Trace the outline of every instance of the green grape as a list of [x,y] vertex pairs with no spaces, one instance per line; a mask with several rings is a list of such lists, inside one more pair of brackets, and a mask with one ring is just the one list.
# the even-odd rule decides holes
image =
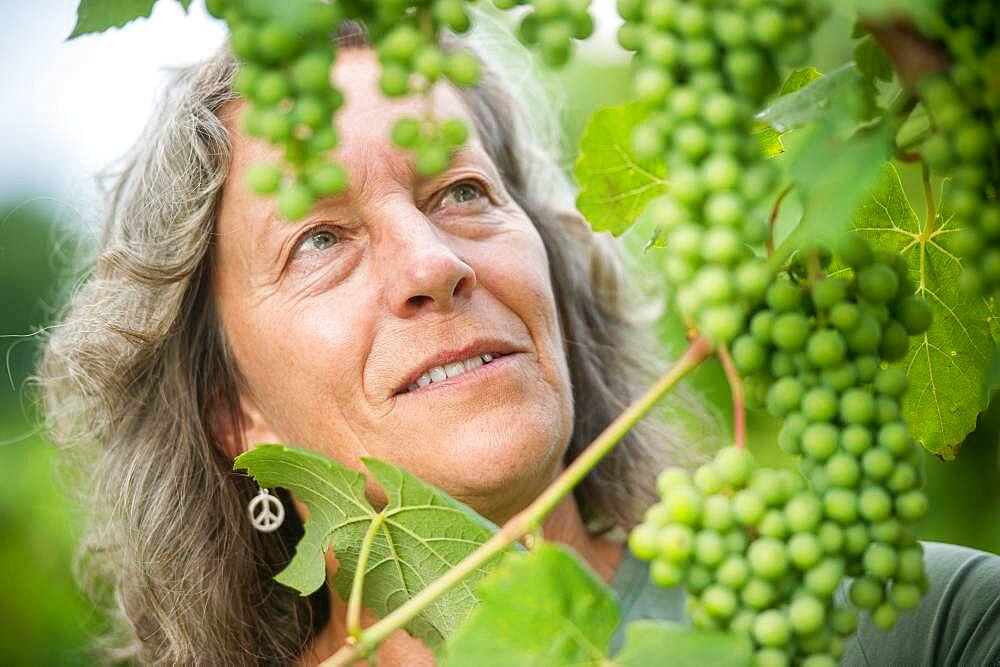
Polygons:
[[825,468],[828,477],[831,483],[837,486],[846,487],[851,487],[856,485],[860,479],[861,471],[860,465],[855,457],[848,453],[844,452],[834,454],[826,463]]
[[873,260],[873,254],[870,246],[866,240],[860,236],[854,233],[849,233],[842,236],[837,243],[837,254],[845,263],[854,268],[860,268],[868,265]]
[[800,307],[801,299],[801,290],[789,281],[775,281],[767,291],[766,301],[769,307],[776,312],[784,312],[795,311]]
[[781,541],[767,536],[754,541],[750,546],[747,555],[749,564],[754,574],[765,579],[776,579],[784,574],[787,569],[787,557],[784,546]]
[[741,599],[743,603],[749,607],[756,609],[762,609],[770,605],[776,594],[773,584],[757,577],[752,577],[743,588],[741,592]]
[[837,449],[839,433],[836,427],[828,423],[818,422],[809,425],[802,434],[801,445],[802,451],[811,458],[818,461],[824,461],[834,454]]
[[383,94],[390,97],[399,97],[405,95],[409,92],[409,72],[404,66],[391,62],[384,65],[379,81],[380,88]]
[[913,583],[918,583],[925,578],[925,571],[923,559],[923,550],[920,544],[915,545],[901,549],[898,558],[896,577],[896,582]]
[[928,503],[926,495],[922,491],[916,490],[910,490],[896,497],[895,502],[895,507],[896,515],[906,521],[916,521],[922,518],[926,514]]
[[403,117],[397,120],[394,124],[391,133],[391,138],[394,144],[400,147],[413,147],[417,142],[421,134],[421,129],[419,119]]
[[296,89],[302,92],[325,93],[330,87],[330,72],[332,64],[332,58],[329,53],[316,50],[305,52],[291,67],[291,77]]
[[829,368],[825,368],[821,373],[821,380],[823,384],[836,391],[842,391],[854,385],[858,380],[855,368],[850,362],[845,362],[839,365]]
[[894,466],[894,462],[892,454],[884,449],[876,447],[868,450],[862,456],[862,468],[865,474],[869,477],[876,480],[884,480],[891,474]]
[[890,302],[897,294],[899,287],[899,280],[894,270],[890,267],[880,263],[875,263],[861,269],[857,275],[857,283],[860,294],[869,301],[876,304],[882,304]]
[[740,490],[733,498],[732,507],[733,514],[738,522],[746,526],[756,525],[762,517],[766,509],[766,503],[759,493],[749,489]]
[[837,554],[842,550],[844,541],[843,529],[835,523],[831,521],[824,521],[818,528],[817,535],[824,552],[828,554]]
[[760,535],[780,540],[786,538],[788,534],[788,526],[786,521],[782,512],[777,509],[767,509],[758,526],[758,532]]
[[843,560],[839,558],[827,557],[807,572],[804,579],[805,587],[808,591],[820,598],[830,598],[840,584],[844,573],[844,567]]
[[335,163],[328,163],[315,168],[307,177],[308,183],[312,191],[319,196],[327,196],[336,194],[343,191],[347,185],[347,173],[342,165]]
[[831,307],[829,315],[829,321],[835,328],[843,333],[848,333],[852,331],[857,327],[861,320],[861,312],[857,305],[853,303],[844,301],[837,304]]
[[717,532],[710,530],[702,530],[695,535],[694,553],[696,560],[707,567],[713,568],[722,561],[726,554],[725,546],[722,537]]
[[746,560],[741,555],[729,554],[716,570],[716,577],[719,583],[730,589],[735,590],[741,589],[748,580],[750,571]]
[[259,194],[270,194],[277,191],[280,185],[283,175],[279,166],[273,164],[263,163],[259,163],[250,167],[247,172],[247,184],[253,191]]
[[823,505],[826,516],[842,524],[848,524],[856,520],[858,512],[857,495],[851,490],[837,487],[827,490],[823,497]]
[[715,463],[721,477],[724,481],[735,486],[745,484],[749,477],[754,465],[752,455],[745,449],[733,447],[728,447],[721,450],[716,454]]
[[689,591],[695,594],[699,594],[713,582],[713,576],[710,570],[698,564],[692,564],[687,570],[684,582]]
[[293,29],[278,21],[269,21],[259,28],[256,33],[256,47],[255,52],[262,60],[272,63],[277,63],[287,59],[294,55],[301,45],[298,37]]
[[701,495],[692,487],[687,485],[680,485],[671,489],[663,497],[663,502],[669,511],[673,521],[689,525],[694,525],[700,514],[702,501]]
[[898,611],[890,604],[886,603],[880,605],[871,612],[872,623],[877,629],[885,631],[889,630],[894,627],[898,619]]
[[847,284],[842,279],[828,277],[821,280],[814,285],[811,292],[812,300],[817,310],[823,311],[827,311],[845,300],[847,296]]
[[657,558],[652,563],[650,567],[650,576],[653,581],[659,585],[665,587],[671,587],[680,584],[684,579],[684,570],[675,563],[665,560]]
[[817,330],[810,336],[807,346],[807,354],[811,362],[818,367],[825,368],[836,366],[844,360],[846,352],[846,343],[842,335],[836,331],[830,330]]
[[896,361],[903,358],[907,353],[909,346],[909,338],[906,329],[897,320],[890,320],[883,330],[883,337],[879,350],[882,357],[887,361]]
[[293,183],[280,192],[277,199],[277,211],[282,218],[291,221],[299,220],[305,217],[312,208],[315,201],[315,197],[311,190],[302,183]]
[[868,577],[859,577],[852,582],[849,593],[850,600],[856,606],[862,609],[874,609],[882,603],[884,592],[882,584],[875,579]]
[[922,595],[920,587],[914,584],[895,582],[889,592],[889,599],[893,606],[897,609],[905,611],[915,609],[918,605]]
[[775,314],[768,310],[758,311],[751,319],[750,324],[750,333],[756,340],[762,344],[769,344],[771,339],[771,329]]
[[908,426],[903,422],[896,422],[886,423],[878,430],[878,442],[879,446],[884,448],[898,458],[904,458],[909,452],[912,446],[912,437]]
[[788,643],[790,636],[789,624],[784,615],[777,610],[769,609],[758,615],[753,625],[753,636],[761,645],[771,647],[781,647]]
[[806,418],[799,412],[794,412],[787,415],[778,436],[778,445],[782,450],[791,455],[796,455],[801,453],[801,436],[808,424]]
[[811,596],[802,596],[797,598],[789,605],[788,616],[792,629],[796,634],[806,636],[818,631],[823,625],[826,619],[825,606],[820,600]]
[[651,560],[657,553],[657,529],[653,526],[646,524],[639,524],[630,533],[628,542],[630,549],[635,556],[642,560]]
[[809,321],[802,314],[795,312],[785,312],[776,317],[772,327],[772,338],[775,345],[783,350],[799,350],[805,343],[810,331]]
[[890,579],[896,572],[898,559],[896,551],[891,546],[877,542],[872,542],[864,552],[863,561],[864,570],[867,575],[877,579]]
[[802,398],[801,407],[803,415],[812,422],[830,421],[837,415],[838,403],[836,393],[825,387],[819,386],[808,390]]
[[445,62],[445,72],[449,79],[459,87],[467,87],[475,85],[478,81],[480,73],[479,63],[474,56],[466,53],[455,53],[449,55]]
[[907,295],[900,300],[896,306],[896,316],[909,335],[917,335],[925,332],[930,326],[932,319],[932,312],[930,306],[926,300],[914,295]]
[[890,368],[880,369],[876,375],[874,382],[875,388],[880,393],[895,397],[901,396],[905,391],[908,385],[908,380],[906,374],[902,369],[895,367],[888,367]]
[[838,606],[833,608],[830,615],[830,624],[833,631],[842,636],[846,636],[854,633],[858,626],[858,613],[849,607],[842,607]]
[[657,477],[657,490],[661,496],[665,496],[673,489],[679,486],[692,484],[692,479],[690,474],[686,469],[676,466],[669,466],[661,471]]
[[844,551],[847,555],[854,556],[861,556],[870,542],[869,530],[863,522],[857,522],[846,527],[844,531]]
[[656,547],[660,556],[675,563],[684,563],[689,559],[693,551],[695,538],[692,529],[687,525],[672,523],[659,530],[656,536]]
[[849,350],[857,355],[874,352],[878,349],[882,336],[882,326],[875,317],[868,313],[862,313],[856,327],[852,331],[845,333]]
[[787,547],[789,559],[794,566],[800,570],[808,570],[818,563],[824,551],[819,539],[813,534],[806,532],[801,532],[793,535],[789,541]]
[[864,389],[852,388],[844,392],[840,399],[839,411],[841,419],[848,424],[867,424],[873,422],[875,415],[875,401],[871,393]]
[[711,464],[707,464],[699,467],[695,472],[693,480],[696,488],[703,493],[708,494],[713,494],[719,491],[723,485],[723,481],[715,467]]
[[735,593],[729,588],[717,584],[710,586],[703,591],[701,598],[702,603],[707,612],[717,618],[724,619],[728,618],[736,612],[738,606],[738,602]]

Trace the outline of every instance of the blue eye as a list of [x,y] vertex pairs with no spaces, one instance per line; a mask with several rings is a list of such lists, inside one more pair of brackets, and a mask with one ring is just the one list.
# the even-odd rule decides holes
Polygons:
[[456,204],[461,204],[482,197],[484,193],[481,187],[476,183],[472,181],[462,181],[451,186],[447,191],[441,201],[441,205],[445,205],[451,198]]
[[299,250],[324,251],[337,244],[339,240],[335,233],[329,229],[325,228],[321,228],[309,232],[302,240],[299,245]]

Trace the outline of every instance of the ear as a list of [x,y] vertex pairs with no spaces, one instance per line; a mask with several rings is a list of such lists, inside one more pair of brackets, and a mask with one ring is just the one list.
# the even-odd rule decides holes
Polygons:
[[252,448],[255,444],[280,442],[280,438],[275,433],[254,400],[244,392],[240,392],[237,405],[230,415],[216,415],[215,421],[219,443],[226,455],[231,459],[235,459],[239,454]]

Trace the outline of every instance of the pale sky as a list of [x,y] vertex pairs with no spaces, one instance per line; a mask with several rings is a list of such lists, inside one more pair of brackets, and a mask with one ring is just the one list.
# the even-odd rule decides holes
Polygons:
[[[176,1],[159,0],[150,19],[140,19],[120,29],[65,42],[76,21],[74,0],[0,0],[0,90],[5,98],[0,108],[0,199],[33,194],[52,195],[77,216],[88,216],[96,202],[92,175],[124,153],[139,134],[151,110],[167,68],[186,65],[208,57],[226,39],[223,24],[205,14],[203,0],[195,0],[187,16]],[[593,10],[598,30],[585,49],[594,53],[612,50],[617,23],[612,0],[595,0]]]

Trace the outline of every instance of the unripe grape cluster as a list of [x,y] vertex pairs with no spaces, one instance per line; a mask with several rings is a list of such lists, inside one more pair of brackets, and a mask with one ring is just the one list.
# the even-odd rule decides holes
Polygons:
[[[343,94],[331,84],[331,69],[338,51],[332,37],[345,18],[364,22],[382,65],[379,83],[382,93],[392,97],[428,92],[433,84],[444,77],[458,86],[472,86],[478,81],[479,63],[473,55],[464,52],[446,53],[438,46],[437,34],[444,27],[458,33],[467,31],[471,24],[466,0],[388,0],[376,3],[359,1],[330,3],[317,0],[207,0],[209,13],[226,21],[230,32],[230,48],[242,63],[232,88],[248,102],[242,116],[242,127],[249,135],[265,139],[282,149],[284,161],[292,173],[277,163],[255,164],[247,174],[248,186],[259,194],[277,194],[277,212],[287,220],[299,220],[309,212],[318,198],[338,193],[346,187],[348,177],[343,166],[329,159],[328,152],[338,145],[333,116],[343,103]],[[452,151],[466,141],[469,128],[459,119],[441,121],[428,114],[422,118],[401,118],[391,131],[394,144],[413,151],[415,168],[427,176],[444,170]]]
[[[883,486],[860,490],[854,486],[830,487],[851,498],[839,498],[836,509],[828,502],[829,492],[821,493],[793,471],[757,468],[747,450],[730,447],[720,450],[713,461],[692,474],[676,466],[663,470],[656,481],[662,500],[647,511],[644,521],[631,532],[628,545],[637,557],[651,561],[650,577],[664,587],[683,585],[688,593],[687,612],[695,628],[722,629],[747,635],[753,642],[756,666],[806,665],[813,667],[836,664],[843,653],[845,640],[857,630],[860,610],[869,612],[875,628],[890,629],[901,612],[915,608],[927,587],[922,548],[905,521],[893,515],[891,503],[884,518],[874,523],[845,513],[841,505],[852,503],[881,509]],[[840,604],[835,596],[850,575],[848,604]]]
[[765,212],[778,181],[777,167],[765,159],[751,130],[754,114],[778,85],[777,62],[797,62],[807,55],[806,38],[819,16],[818,4],[795,0],[776,2],[766,0],[685,2],[681,0],[618,0],[618,9],[625,22],[617,35],[622,47],[635,52],[633,84],[636,97],[653,108],[649,119],[634,130],[631,146],[641,159],[661,159],[666,163],[669,192],[649,203],[643,215],[659,229],[669,250],[663,266],[667,278],[677,287],[677,303],[682,314],[705,335],[717,342],[728,342],[745,326],[745,310],[762,297],[770,278],[762,260],[755,258],[746,246],[763,244],[769,231]]
[[923,158],[935,173],[952,177],[944,197],[955,217],[951,227],[965,227],[963,233],[955,236],[953,248],[966,260],[962,277],[964,288],[994,296],[1000,291],[1000,205],[997,188],[1000,183],[1000,46],[997,42],[1000,11],[992,0],[958,0],[941,4],[937,19],[927,30],[929,34],[940,39],[946,48],[950,63],[948,71],[928,78],[921,84],[920,93],[933,121],[935,133],[924,142],[920,151]]
[[[692,475],[670,467],[657,478],[661,499],[629,537],[635,555],[651,561],[651,577],[663,586],[684,585],[689,593],[689,615],[696,626],[748,633],[755,644],[757,665],[834,665],[842,654],[844,639],[856,630],[859,610],[869,613],[876,629],[893,628],[900,613],[915,608],[928,585],[914,525],[927,511],[927,499],[922,490],[922,453],[900,411],[908,380],[902,369],[882,363],[904,358],[912,336],[925,332],[931,320],[929,304],[914,294],[902,256],[874,249],[853,232],[840,240],[838,254],[842,267],[836,276],[825,275],[833,254],[818,244],[802,250],[786,272],[767,287],[764,303],[751,315],[749,330],[732,341],[731,352],[735,366],[746,378],[747,389],[772,415],[784,419],[778,446],[800,458],[800,474],[787,470],[756,469],[746,450],[728,447]],[[834,594],[849,576],[848,607],[835,604]]]
[[517,30],[518,39],[526,45],[537,48],[544,62],[551,67],[563,66],[573,54],[573,39],[581,40],[590,37],[594,30],[594,23],[589,11],[591,0],[494,0],[494,4],[501,9],[511,9],[518,5],[529,5],[531,9],[522,19]]

